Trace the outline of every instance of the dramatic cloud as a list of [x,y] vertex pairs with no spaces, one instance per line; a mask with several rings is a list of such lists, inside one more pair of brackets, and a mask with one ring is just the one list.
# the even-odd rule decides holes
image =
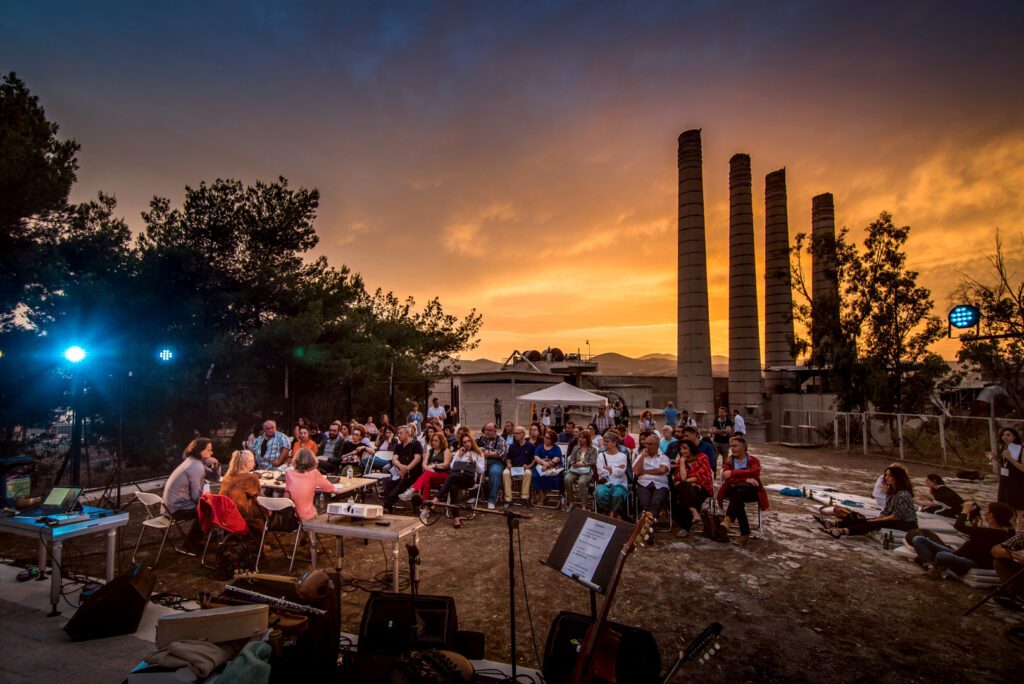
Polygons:
[[739,150],[752,155],[759,260],[763,255],[763,178],[775,168],[787,167],[791,233],[809,229],[810,196],[833,191],[839,220],[856,236],[884,208],[912,227],[911,260],[943,311],[960,271],[981,269],[996,227],[1019,234],[1024,187],[1024,91],[1014,85],[1024,71],[1024,53],[1018,45],[1023,10],[1018,3],[554,3],[90,4],[37,2],[8,8],[0,19],[0,62],[24,78],[65,133],[83,143],[76,199],[113,191],[132,227],[154,193],[180,200],[185,185],[224,176],[252,181],[282,176],[322,191],[319,252],[362,273],[368,284],[425,299],[437,295],[457,313],[476,307],[486,315],[479,356],[503,357],[514,348],[585,346],[636,355],[675,351],[676,136],[685,128],[703,128],[713,353],[727,353],[727,165]]

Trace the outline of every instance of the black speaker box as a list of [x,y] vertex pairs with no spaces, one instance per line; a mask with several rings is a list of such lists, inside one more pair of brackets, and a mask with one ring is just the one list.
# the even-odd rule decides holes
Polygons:
[[[660,682],[661,659],[655,639],[649,631],[608,621],[605,626],[619,636],[619,647],[615,665],[616,681],[620,684],[654,684]],[[570,677],[587,630],[594,620],[589,616],[562,610],[556,617],[549,632],[544,654],[543,675],[547,684],[564,684]],[[607,684],[606,679],[594,678],[595,684]]]
[[387,592],[373,592],[365,605],[360,627],[359,640],[359,655],[399,655],[410,650],[435,648],[439,649],[456,650],[458,625],[454,599],[450,597],[400,594]]
[[135,633],[156,582],[156,576],[152,569],[141,564],[136,564],[126,573],[115,578],[86,599],[63,628],[73,640],[79,641]]

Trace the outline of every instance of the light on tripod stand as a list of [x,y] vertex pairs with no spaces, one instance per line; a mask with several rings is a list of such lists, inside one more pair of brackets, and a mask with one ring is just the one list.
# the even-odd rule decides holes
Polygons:
[[68,361],[75,364],[79,363],[85,359],[87,355],[86,351],[81,346],[75,345],[66,349],[63,354],[64,358]]

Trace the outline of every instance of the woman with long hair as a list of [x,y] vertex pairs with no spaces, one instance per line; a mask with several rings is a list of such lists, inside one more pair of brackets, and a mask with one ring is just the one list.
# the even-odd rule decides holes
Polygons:
[[183,460],[168,477],[163,492],[164,508],[177,521],[195,520],[187,535],[186,545],[192,551],[199,551],[198,547],[203,534],[197,519],[197,507],[203,493],[205,480],[215,482],[220,480],[220,464],[213,456],[213,447],[210,439],[199,437],[190,442],[183,454]]
[[230,498],[235,504],[239,512],[249,525],[251,529],[260,530],[263,525],[263,516],[256,502],[256,498],[261,495],[261,485],[258,477],[253,471],[255,464],[255,456],[251,451],[245,450],[233,451],[225,476],[224,476],[219,493]]
[[598,451],[593,442],[590,431],[586,430],[581,433],[576,445],[569,454],[567,461],[567,471],[564,476],[564,481],[567,503],[566,510],[572,510],[575,506],[577,498],[580,506],[585,506],[590,482],[594,474]]
[[861,535],[880,529],[894,529],[906,532],[918,527],[917,512],[911,482],[906,470],[899,466],[891,466],[885,470],[883,477],[887,495],[885,507],[880,515],[869,519],[852,512],[839,521],[827,521],[825,525],[827,533],[837,539],[844,536]]
[[[477,474],[483,474],[485,460],[482,451],[470,434],[463,434],[460,439],[459,449],[452,455],[450,464],[451,472],[442,485],[438,495],[433,500],[434,504],[446,499],[451,494],[456,501],[460,492],[473,486]],[[460,511],[456,511],[452,526],[457,529],[461,528],[462,522]]]
[[539,504],[543,504],[545,490],[556,490],[561,492],[563,488],[564,469],[561,468],[562,462],[562,453],[556,442],[557,434],[550,429],[542,433],[542,441],[535,446],[532,486],[537,495]]
[[694,521],[700,519],[700,509],[704,501],[713,494],[714,489],[713,476],[708,461],[693,440],[683,439],[678,442],[679,456],[675,476],[674,490],[677,504],[672,511],[681,529],[676,536],[687,537]]
[[295,505],[296,512],[300,520],[305,521],[316,517],[317,513],[314,503],[314,499],[316,491],[334,492],[334,485],[317,469],[318,461],[312,450],[303,448],[297,453],[292,462],[292,468],[286,471],[285,488],[285,496],[291,499]]
[[1022,442],[1020,434],[1017,430],[1011,427],[1004,427],[1000,432],[1000,439],[1001,445],[998,454],[990,452],[986,455],[999,469],[999,480],[997,501],[1008,504],[1017,512],[1024,511],[1024,463],[1022,463]]
[[606,450],[600,453],[596,463],[599,481],[594,494],[597,510],[614,518],[621,518],[629,496],[629,475],[630,459],[627,453],[620,449],[620,436],[616,430],[608,430],[605,435]]
[[398,498],[407,501],[411,499],[414,492],[418,492],[423,499],[428,499],[432,485],[442,485],[449,476],[452,456],[447,439],[441,430],[431,430],[428,425],[429,439],[427,453],[424,463],[422,474],[416,479],[411,487]]
[[915,536],[911,542],[918,556],[917,560],[932,578],[939,579],[947,572],[960,576],[975,568],[991,570],[993,566],[992,548],[1005,542],[1014,532],[1014,510],[1005,503],[997,502],[989,503],[984,512],[985,526],[970,524],[969,520],[980,512],[978,506],[972,501],[965,501],[961,513],[956,516],[955,529],[967,536],[967,540],[955,550],[922,534]]

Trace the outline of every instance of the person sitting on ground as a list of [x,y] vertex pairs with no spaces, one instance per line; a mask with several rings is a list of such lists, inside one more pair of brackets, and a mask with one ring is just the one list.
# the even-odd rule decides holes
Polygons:
[[334,486],[317,468],[317,460],[312,450],[303,448],[299,450],[292,462],[293,467],[287,470],[285,476],[285,497],[291,499],[295,505],[296,513],[301,521],[306,521],[316,517],[317,511],[314,502],[315,492],[334,492]]
[[723,463],[722,482],[717,495],[719,504],[723,502],[724,498],[729,498],[729,503],[720,529],[725,530],[724,537],[733,521],[739,523],[740,535],[733,542],[739,545],[744,545],[750,541],[750,529],[745,507],[746,503],[757,501],[761,510],[767,510],[769,506],[767,494],[760,480],[761,466],[758,458],[748,453],[748,443],[744,436],[736,435],[730,439],[728,459]]
[[485,424],[482,435],[477,439],[476,443],[485,460],[485,465],[488,487],[488,509],[495,510],[502,482],[502,475],[505,468],[505,455],[507,451],[507,445],[504,439],[497,434],[497,427],[494,422]]
[[717,451],[713,442],[706,436],[701,435],[695,426],[689,425],[683,427],[683,438],[693,441],[697,444],[699,452],[704,454],[708,462],[709,468],[713,476],[717,473]]
[[515,426],[513,433],[514,441],[507,449],[505,462],[506,466],[502,474],[502,479],[504,487],[506,508],[510,507],[512,500],[512,483],[513,469],[522,473],[521,495],[527,506],[531,506],[531,492],[532,470],[531,466],[534,460],[535,446],[528,441],[526,429],[521,426]]
[[886,469],[883,475],[886,489],[886,504],[880,515],[869,519],[855,512],[849,512],[842,520],[824,522],[827,533],[836,538],[840,538],[845,535],[863,535],[879,529],[893,529],[907,532],[918,527],[917,509],[914,502],[912,484],[906,470],[897,464]]
[[598,456],[596,464],[599,482],[595,489],[594,497],[598,512],[604,513],[613,518],[620,519],[629,497],[628,480],[629,457],[626,452],[620,449],[620,435],[614,430],[608,430],[605,436],[606,449]]
[[[885,479],[885,471],[876,479],[872,492],[872,496],[880,508],[885,508],[888,496],[888,486]],[[903,464],[898,462],[894,462],[890,464],[889,468],[901,468],[909,476],[909,469]]]
[[1024,575],[1020,574],[1024,567],[1024,514],[1020,514],[1016,534],[991,549],[992,563],[1001,584],[1005,585],[1000,593],[993,599],[999,604],[1009,608],[1020,609],[1020,601],[1024,601]]
[[991,452],[986,454],[989,458],[999,469],[999,479],[997,500],[1006,503],[1019,512],[1024,511],[1024,451],[1020,434],[1015,428],[1005,427],[1000,432],[1000,450],[998,454]]
[[258,469],[263,470],[280,467],[287,463],[291,457],[291,445],[287,436],[283,433],[277,431],[275,421],[268,420],[263,423],[263,433],[253,442],[253,451],[257,459]]
[[223,478],[219,493],[230,498],[251,529],[258,531],[263,528],[263,515],[256,502],[257,497],[263,493],[258,476],[253,471],[255,464],[255,457],[252,452],[245,450],[233,451],[226,473]]
[[409,489],[402,493],[399,498],[406,501],[411,499],[414,491],[419,493],[422,499],[429,499],[431,487],[442,485],[449,476],[452,453],[442,431],[434,431],[431,436],[422,472]]
[[[468,433],[462,437],[459,449],[452,455],[450,465],[451,473],[443,483],[438,495],[433,499],[434,504],[447,500],[450,494],[453,502],[457,502],[460,492],[473,486],[476,474],[483,474],[485,459],[478,445]],[[453,520],[453,527],[457,529],[461,528],[462,524],[461,510],[457,510]]]
[[662,507],[668,503],[669,495],[669,476],[670,466],[668,458],[660,451],[660,441],[654,432],[645,437],[643,444],[643,449],[633,463],[633,472],[636,478],[637,486],[637,498],[640,511],[648,511],[657,519]]
[[954,527],[969,538],[954,551],[951,547],[933,540],[924,535],[915,536],[911,543],[917,554],[917,562],[934,578],[941,578],[944,570],[948,570],[961,577],[974,568],[992,570],[992,547],[1005,541],[1013,534],[1014,511],[1007,504],[992,502],[986,507],[984,517],[986,526],[968,525],[968,521],[979,508],[973,501],[962,502],[963,511],[957,516]]
[[597,448],[593,444],[590,431],[582,431],[574,449],[570,452],[566,462],[566,471],[564,477],[564,484],[567,502],[566,510],[573,510],[578,499],[580,506],[585,507],[589,489],[589,484],[593,476],[598,453]]
[[182,462],[178,465],[167,479],[163,492],[164,507],[169,515],[176,521],[194,520],[186,537],[186,549],[191,552],[198,552],[203,533],[197,521],[197,507],[203,493],[205,480],[215,482],[220,480],[220,464],[213,456],[213,448],[211,440],[200,437],[191,441],[184,451]]
[[381,498],[381,504],[387,512],[391,512],[400,494],[408,489],[416,480],[422,471],[423,448],[419,441],[413,438],[413,427],[409,426],[402,426],[397,429],[398,441],[398,447],[393,451],[391,472],[392,478],[384,481]]
[[554,431],[549,429],[543,435],[541,443],[535,447],[534,456],[532,487],[537,494],[539,499],[538,503],[543,504],[544,491],[563,491],[564,468],[562,466],[562,453],[556,442],[557,435]]
[[707,461],[694,441],[683,438],[678,443],[679,458],[677,463],[674,489],[677,503],[673,508],[674,516],[680,527],[679,538],[688,536],[695,520],[700,520],[700,509],[704,501],[714,493],[713,476]]
[[962,498],[944,482],[943,478],[939,474],[929,473],[925,478],[929,491],[929,498],[933,503],[922,508],[922,512],[935,514],[956,519],[960,515],[964,502]]

